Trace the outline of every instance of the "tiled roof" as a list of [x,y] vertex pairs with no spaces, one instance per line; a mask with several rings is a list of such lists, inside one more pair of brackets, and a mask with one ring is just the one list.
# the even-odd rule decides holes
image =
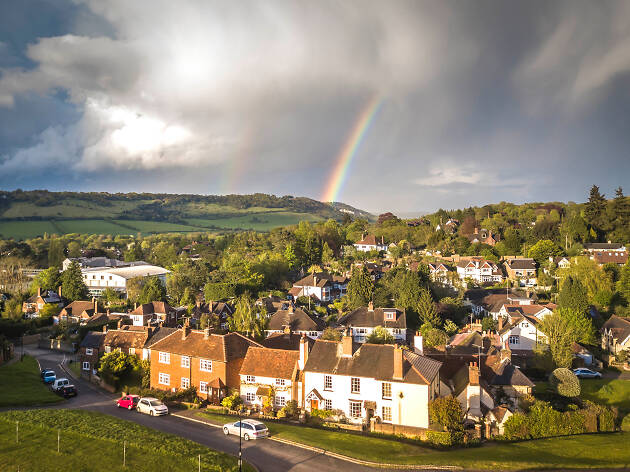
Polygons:
[[179,329],[152,345],[151,349],[156,351],[167,352],[195,357],[199,357],[221,361],[227,361],[244,357],[249,346],[261,347],[259,344],[237,333],[229,333],[224,335],[212,334],[206,339],[203,331],[191,330],[185,339],[182,339],[182,329]]
[[627,263],[628,259],[628,253],[625,251],[618,251],[614,252],[599,252],[594,255],[593,258],[598,264],[606,264],[608,263],[623,264]]
[[78,300],[72,302],[62,309],[59,316],[66,316],[75,317],[80,315],[84,311],[90,315],[94,314],[94,302],[88,301],[82,301]]
[[536,270],[536,265],[534,259],[526,258],[521,258],[517,259],[509,259],[505,261],[505,265],[510,268],[514,270],[514,269],[519,270]]
[[297,362],[299,358],[299,352],[291,350],[272,349],[261,347],[250,347],[247,352],[240,371],[240,375],[251,375],[255,376],[288,379],[294,379],[297,369]]
[[602,330],[607,330],[611,331],[614,337],[620,341],[625,340],[630,334],[630,317],[620,317],[616,315],[612,315],[603,325]]
[[586,243],[583,245],[585,250],[602,250],[621,249],[624,245],[620,243]]
[[99,349],[103,346],[103,341],[105,337],[105,333],[99,332],[88,332],[81,343],[80,347],[88,348]]
[[[299,350],[301,335],[297,333],[274,333],[260,342],[261,345],[268,348],[276,349],[295,350],[295,351]],[[305,337],[309,350],[311,349],[315,342],[315,340],[307,336]]]
[[142,304],[132,311],[132,314],[137,315],[163,314],[167,314],[176,310],[165,302],[157,301],[153,301],[153,302]]
[[[392,308],[375,308],[371,310],[367,307],[360,307],[339,319],[338,323],[343,326],[366,327],[372,328],[378,326],[382,326],[390,328],[406,328],[406,317],[403,311]],[[394,312],[395,320],[387,320],[385,316],[385,312]]]
[[130,348],[139,349],[143,348],[149,336],[149,333],[147,329],[141,331],[125,329],[108,330],[102,343],[105,346],[109,346],[113,349],[128,349]]
[[298,287],[310,286],[311,287],[315,286],[319,287],[323,287],[330,283],[334,279],[331,275],[327,273],[322,272],[320,273],[310,274],[294,283],[293,286]]
[[384,239],[377,240],[377,238],[372,234],[368,234],[361,240],[353,244],[358,245],[380,245],[384,244]]
[[310,316],[300,308],[297,308],[293,310],[279,310],[274,313],[269,320],[267,330],[283,330],[285,326],[289,326],[292,331],[322,331],[325,326],[325,322],[321,319]]

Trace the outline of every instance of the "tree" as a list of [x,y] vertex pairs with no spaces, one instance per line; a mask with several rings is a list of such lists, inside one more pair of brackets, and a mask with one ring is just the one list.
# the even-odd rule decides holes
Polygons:
[[360,267],[353,267],[350,281],[347,287],[347,295],[350,308],[355,309],[368,304],[372,300],[374,289],[374,285],[365,265]]
[[294,248],[293,244],[288,244],[284,252],[284,255],[287,261],[289,269],[292,270],[299,266],[299,261]]
[[445,331],[435,328],[429,323],[425,323],[420,327],[420,331],[423,337],[423,343],[425,347],[429,348],[439,346],[444,346],[448,340],[448,337]]
[[528,257],[533,258],[538,264],[542,264],[548,261],[550,256],[558,256],[562,254],[562,249],[557,246],[552,240],[544,239],[540,240],[529,249],[528,253]]
[[585,313],[589,308],[589,302],[586,290],[580,281],[571,276],[568,276],[563,283],[558,296],[558,305],[563,308],[573,309]]
[[324,330],[320,339],[324,340],[335,341],[340,341],[342,337],[342,333],[337,330],[331,327],[326,327]]
[[138,298],[138,302],[141,304],[150,303],[154,301],[164,301],[166,298],[166,289],[158,277],[153,276],[145,279],[145,280]]
[[33,280],[31,287],[31,293],[37,293],[37,289],[39,288],[43,291],[50,290],[56,291],[60,283],[60,279],[59,270],[55,267],[49,267],[38,274]]
[[50,240],[48,250],[48,265],[51,267],[61,268],[63,260],[65,258],[63,242],[60,239],[53,236]]
[[61,277],[62,293],[65,298],[71,301],[87,299],[88,294],[88,289],[83,280],[83,277],[80,266],[77,261],[72,261],[68,268],[62,273]]
[[452,320],[448,319],[447,319],[444,324],[444,330],[447,334],[447,335],[451,336],[455,334],[459,331],[459,327]]
[[81,256],[81,247],[79,243],[75,241],[72,241],[68,243],[67,250],[67,254],[69,258],[77,258]]
[[580,395],[580,382],[577,376],[572,371],[567,368],[557,368],[550,374],[549,381],[559,395],[572,398]]
[[495,320],[491,316],[487,316],[482,319],[482,330],[485,331],[495,331],[497,328],[497,324]]
[[53,316],[58,315],[61,310],[61,309],[57,304],[51,303],[46,303],[39,311],[39,317],[42,318],[50,318]]
[[2,317],[10,319],[17,320],[21,319],[23,313],[22,310],[23,305],[21,300],[19,296],[14,296],[6,301],[4,305],[4,309],[2,313]]
[[443,397],[438,397],[430,403],[429,407],[430,411],[430,417],[432,422],[441,426],[443,430],[448,432],[463,431],[464,427],[464,414],[459,400],[451,395]]
[[366,338],[366,343],[377,344],[394,344],[394,338],[392,334],[385,328],[381,326],[376,326],[373,330],[371,334]]
[[238,297],[235,307],[235,311],[233,315],[228,321],[230,331],[236,331],[251,336],[262,336],[267,320],[267,315],[264,303],[261,307],[257,307],[252,297],[247,292]]
[[334,253],[332,249],[330,247],[327,242],[323,242],[322,255],[322,262],[325,263],[329,263],[333,261],[334,259]]
[[417,312],[420,317],[420,320],[424,323],[430,323],[434,327],[441,327],[442,321],[438,313],[429,289],[424,288],[420,290],[420,296],[417,307]]
[[116,305],[122,303],[121,294],[117,291],[110,287],[108,287],[101,293],[101,298],[106,301],[109,306]]
[[194,305],[196,301],[194,294],[190,291],[189,287],[186,287],[183,294],[181,299],[179,300],[179,304],[182,306]]
[[605,215],[606,203],[605,195],[600,193],[598,185],[592,185],[590,192],[589,199],[585,205],[584,210],[584,215],[587,222],[597,230],[601,230],[605,225],[604,219]]
[[571,366],[573,356],[572,345],[576,340],[576,336],[570,323],[569,320],[557,313],[553,313],[544,318],[540,325],[540,329],[547,337],[549,343],[549,347],[553,361],[556,367],[563,367],[567,368]]
[[628,303],[630,303],[630,260],[620,269],[619,279],[617,283],[617,289],[623,296]]
[[576,309],[559,307],[556,313],[568,322],[568,326],[572,333],[574,342],[579,342],[584,344],[593,345],[597,343],[595,329],[589,315],[582,311]]

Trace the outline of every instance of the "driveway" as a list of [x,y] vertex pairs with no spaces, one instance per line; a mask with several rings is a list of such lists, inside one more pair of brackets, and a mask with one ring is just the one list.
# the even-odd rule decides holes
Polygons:
[[[79,390],[79,396],[49,408],[62,408],[83,409],[107,414],[161,431],[189,439],[216,450],[237,456],[239,443],[237,436],[224,436],[221,429],[212,427],[173,416],[153,417],[124,409],[119,409],[114,405],[118,395],[104,392],[83,379],[74,379],[73,382]],[[376,470],[370,468],[290,445],[262,439],[257,441],[243,442],[243,459],[255,465],[261,472],[306,471],[330,472],[343,470],[345,472]],[[37,358],[43,368],[51,368],[58,373],[62,372],[60,364],[64,358],[63,354],[51,351],[36,349],[27,349],[26,352]]]

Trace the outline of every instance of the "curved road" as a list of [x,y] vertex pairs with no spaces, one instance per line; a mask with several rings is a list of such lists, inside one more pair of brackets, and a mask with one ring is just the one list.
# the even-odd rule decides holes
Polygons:
[[[137,423],[151,428],[192,440],[213,449],[236,456],[238,452],[239,442],[237,437],[231,436],[225,437],[220,429],[172,416],[154,417],[114,407],[114,401],[119,396],[104,392],[83,379],[75,379],[74,382],[79,391],[79,395],[51,408],[65,408],[82,409],[104,413]],[[373,468],[363,466],[297,447],[273,441],[260,440],[256,441],[243,442],[243,459],[253,464],[262,472],[307,471],[330,472],[342,470],[346,472],[372,470]],[[59,376],[63,374],[60,365],[65,355],[52,351],[26,348],[25,352],[32,355],[38,359],[42,367],[55,370]]]

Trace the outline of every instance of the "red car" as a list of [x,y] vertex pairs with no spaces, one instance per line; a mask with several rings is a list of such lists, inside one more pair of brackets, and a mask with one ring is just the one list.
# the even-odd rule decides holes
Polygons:
[[122,408],[126,408],[130,410],[135,409],[140,398],[138,395],[126,395],[116,401],[116,403],[117,407]]

